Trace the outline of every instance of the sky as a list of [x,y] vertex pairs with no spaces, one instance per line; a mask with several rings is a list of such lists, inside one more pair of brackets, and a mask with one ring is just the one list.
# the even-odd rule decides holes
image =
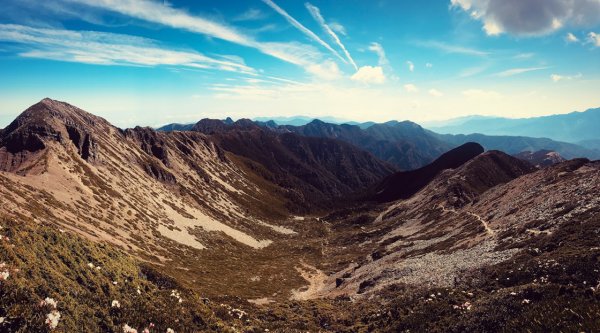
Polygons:
[[109,0],[4,0],[0,14],[0,127],[4,127],[29,106],[46,97],[68,102],[105,118],[119,127],[158,126],[171,122],[191,123],[203,118],[243,118],[303,115],[313,117],[327,116],[356,121],[410,120],[420,122],[472,115],[490,115],[506,117],[530,117],[579,111],[600,106],[600,0],[308,0],[197,0],[193,1]]

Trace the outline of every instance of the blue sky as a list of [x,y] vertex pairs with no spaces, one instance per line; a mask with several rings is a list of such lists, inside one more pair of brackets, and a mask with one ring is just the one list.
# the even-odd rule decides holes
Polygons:
[[171,122],[193,122],[205,118],[309,115],[315,117],[326,116],[363,121],[403,120],[428,121],[474,114],[525,117],[567,112],[600,106],[600,0],[398,0],[294,1],[272,0],[222,1],[60,0],[52,1],[6,0],[0,17],[0,128],[28,106],[45,97],[67,101],[101,116],[121,127],[140,125],[155,126]]

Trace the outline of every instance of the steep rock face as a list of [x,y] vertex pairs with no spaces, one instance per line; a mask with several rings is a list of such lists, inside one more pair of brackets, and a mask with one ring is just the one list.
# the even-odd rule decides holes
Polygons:
[[73,149],[83,159],[89,162],[97,162],[99,157],[98,148],[96,141],[97,132],[101,132],[110,126],[104,119],[97,117],[66,103],[59,102],[46,98],[26,110],[1,132],[0,143],[0,170],[24,173],[29,172],[42,172],[45,163],[41,158],[49,143],[53,142]]
[[432,181],[439,173],[446,169],[453,169],[460,166],[476,156],[484,152],[483,147],[476,143],[467,143],[444,154],[437,159],[432,163],[426,166],[416,170],[395,173],[386,178],[374,189],[370,199],[381,202],[386,202],[409,198]]
[[155,158],[145,158],[139,159],[138,163],[142,166],[146,173],[159,181],[173,184],[177,181],[174,175],[166,169],[171,166],[169,159],[169,151],[162,134],[149,128],[137,127],[133,129],[128,129],[124,131],[125,136],[136,143],[141,150]]

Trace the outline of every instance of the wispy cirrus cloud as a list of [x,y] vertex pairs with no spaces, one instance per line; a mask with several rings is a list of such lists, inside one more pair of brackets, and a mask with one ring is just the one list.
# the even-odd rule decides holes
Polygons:
[[527,68],[515,68],[496,73],[494,76],[501,77],[508,77],[517,75],[529,72],[542,70],[550,68],[548,67],[529,67]]
[[446,53],[467,55],[483,57],[491,54],[489,52],[483,51],[473,48],[466,47],[458,45],[449,44],[444,42],[436,41],[420,41],[415,44],[418,46],[435,49],[439,50]]
[[341,41],[337,34],[333,30],[327,23],[320,12],[319,8],[309,3],[305,3],[306,7],[311,15],[317,22],[321,27],[331,38],[339,47],[344,53],[348,61],[352,64],[354,68],[358,71],[358,67],[343,43]]
[[194,51],[171,50],[160,46],[153,40],[128,35],[90,31],[74,31],[62,29],[38,28],[9,24],[0,24],[0,40],[23,45],[25,49],[18,53],[22,57],[38,58],[101,65],[154,66],[177,66],[190,68],[228,71],[255,75],[256,71],[245,64],[240,57],[222,56],[220,58],[210,57]]
[[234,17],[232,20],[237,22],[250,21],[255,21],[264,19],[268,16],[264,12],[258,9],[254,8],[250,8],[244,12]]
[[385,51],[381,44],[377,43],[378,42],[374,42],[369,45],[368,49],[376,53],[378,57],[378,64],[381,66],[388,66],[389,64]]
[[319,44],[324,47],[346,64],[346,60],[336,51],[328,44],[319,37],[312,31],[303,25],[288,13],[271,0],[263,0],[263,2],[274,10],[278,13],[284,18],[293,26],[308,37]]
[[[236,44],[257,49],[261,52],[287,62],[302,66],[312,65],[314,58],[321,56],[308,45],[299,46],[300,43],[268,42],[257,41],[254,37],[245,34],[239,31],[234,27],[202,17],[190,14],[185,11],[161,2],[136,0],[61,0],[65,3],[79,4],[114,12],[137,19],[191,32],[196,33],[230,42]],[[310,53],[310,58],[304,57]]]

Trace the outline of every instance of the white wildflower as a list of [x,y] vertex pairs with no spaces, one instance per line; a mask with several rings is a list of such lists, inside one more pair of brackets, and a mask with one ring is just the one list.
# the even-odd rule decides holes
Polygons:
[[113,285],[117,285],[119,283],[117,281],[113,281],[112,283]]
[[116,300],[113,300],[111,304],[111,307],[116,308],[120,308],[120,302]]
[[466,302],[462,305],[462,309],[463,308],[469,311],[470,309],[471,311],[472,304],[470,302]]
[[7,317],[0,317],[0,324],[3,324],[5,322],[6,318]]
[[182,299],[179,292],[176,290],[172,290],[170,296],[178,299],[178,303],[182,303]]
[[99,270],[102,268],[100,266],[95,266],[97,267],[94,269]]
[[175,331],[173,329],[169,328],[167,328],[166,333],[175,333]]
[[5,271],[0,271],[0,281],[7,280],[9,278],[10,274],[7,270],[3,270]]
[[55,310],[52,311],[46,315],[46,319],[45,323],[48,325],[51,330],[56,328],[60,319],[61,315],[59,311]]
[[50,306],[55,309],[57,308],[57,300],[56,302],[53,298],[47,297],[45,299],[40,302],[40,306]]
[[123,326],[123,333],[137,333],[137,330],[133,328],[126,324],[124,325]]
[[93,263],[89,262],[87,265],[88,267],[93,269],[95,267]]
[[141,291],[140,288],[136,288],[138,289],[136,291],[138,295],[141,295]]

